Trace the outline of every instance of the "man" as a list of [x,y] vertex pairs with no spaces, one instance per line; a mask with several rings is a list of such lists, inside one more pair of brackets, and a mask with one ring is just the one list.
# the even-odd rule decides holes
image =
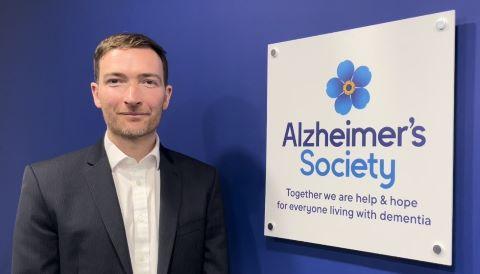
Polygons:
[[168,84],[168,65],[164,50],[151,39],[141,34],[119,34],[108,37],[97,46],[94,57],[95,82],[90,84],[95,106],[101,109],[107,126],[106,134],[100,142],[90,147],[46,161],[27,166],[25,170],[17,215],[13,244],[13,273],[228,273],[226,239],[218,177],[215,169],[203,163],[163,147],[156,132],[163,111],[167,110],[172,94],[172,86]]

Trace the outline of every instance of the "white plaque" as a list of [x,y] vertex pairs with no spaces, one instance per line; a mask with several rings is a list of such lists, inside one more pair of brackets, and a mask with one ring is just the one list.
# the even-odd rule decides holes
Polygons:
[[268,89],[265,235],[447,265],[452,263],[453,146],[454,98],[454,58],[455,12],[449,11],[414,18],[268,45]]

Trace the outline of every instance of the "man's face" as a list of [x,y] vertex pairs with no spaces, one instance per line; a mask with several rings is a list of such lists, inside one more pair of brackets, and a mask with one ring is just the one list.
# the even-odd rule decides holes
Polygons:
[[172,93],[172,87],[165,84],[162,62],[159,56],[152,49],[136,48],[128,49],[114,49],[106,53],[99,61],[99,71],[97,83],[91,83],[91,89],[96,107],[102,109],[109,133],[121,138],[134,139],[153,134],[158,126],[163,110],[167,110]]

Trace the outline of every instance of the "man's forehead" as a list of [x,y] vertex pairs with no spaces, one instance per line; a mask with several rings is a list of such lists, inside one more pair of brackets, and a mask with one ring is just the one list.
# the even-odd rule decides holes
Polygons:
[[163,73],[163,67],[162,60],[155,51],[149,48],[120,48],[116,49],[113,49],[107,52],[99,61],[99,67],[103,74],[108,72],[104,70],[111,70],[126,69],[130,70],[139,69],[145,69],[154,70],[147,73]]

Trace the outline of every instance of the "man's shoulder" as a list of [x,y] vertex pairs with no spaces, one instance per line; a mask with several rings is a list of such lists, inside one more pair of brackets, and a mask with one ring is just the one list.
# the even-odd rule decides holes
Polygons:
[[75,168],[77,169],[84,164],[86,164],[86,160],[89,154],[93,149],[99,145],[99,143],[92,145],[76,150],[48,159],[32,163],[30,166],[35,170],[63,170],[71,168]]
[[[202,161],[201,161],[190,156],[162,146],[161,152],[164,153],[167,158],[174,163],[176,167],[182,170],[202,171],[207,172],[211,172],[215,173],[216,171],[215,167]],[[162,164],[160,161],[160,165]]]

